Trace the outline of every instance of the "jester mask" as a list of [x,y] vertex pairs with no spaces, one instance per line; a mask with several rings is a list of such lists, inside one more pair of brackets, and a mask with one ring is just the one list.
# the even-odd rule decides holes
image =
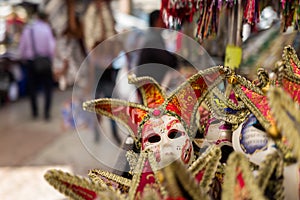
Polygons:
[[84,102],[83,106],[84,110],[94,112],[109,117],[125,126],[128,130],[141,152],[146,151],[152,151],[154,155],[159,167],[163,167],[178,159],[184,164],[190,164],[193,158],[193,149],[192,142],[196,132],[196,113],[200,104],[204,99],[208,91],[220,83],[222,79],[220,67],[213,67],[195,74],[182,84],[167,97],[164,92],[156,81],[150,77],[141,77],[137,78],[134,76],[129,76],[129,82],[136,85],[139,89],[141,96],[142,104],[135,103],[117,99],[110,99],[106,98],[93,100]]

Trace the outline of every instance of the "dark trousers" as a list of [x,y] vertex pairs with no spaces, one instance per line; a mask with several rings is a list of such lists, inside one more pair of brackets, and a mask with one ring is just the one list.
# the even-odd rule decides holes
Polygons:
[[[95,75],[101,75],[99,82],[96,83],[97,87],[96,86],[96,91],[95,98],[99,98],[103,97],[107,98],[111,98],[115,85],[115,81],[118,71],[118,70],[111,68],[113,67],[105,69],[105,71],[102,71],[102,68],[98,67],[97,66]],[[117,124],[114,120],[110,119],[110,123],[112,134],[115,140],[118,145],[121,145],[122,142],[118,132],[117,125]],[[99,139],[99,135],[96,131],[96,139],[94,140],[98,141]]]
[[49,120],[50,116],[50,115],[52,99],[53,79],[52,74],[51,72],[47,73],[41,74],[36,73],[33,67],[33,62],[31,61],[27,61],[26,65],[28,70],[28,91],[30,99],[30,102],[32,115],[35,119],[38,116],[39,112],[38,104],[37,100],[38,94],[40,90],[44,93],[44,118]]

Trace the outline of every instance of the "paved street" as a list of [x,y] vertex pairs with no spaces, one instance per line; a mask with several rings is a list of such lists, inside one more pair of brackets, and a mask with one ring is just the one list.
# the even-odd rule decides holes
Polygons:
[[[7,200],[30,199],[36,200],[41,199],[57,200],[58,199],[65,199],[44,180],[43,176],[46,171],[54,168],[59,169],[79,175],[86,176],[89,169],[99,168],[106,169],[104,163],[108,166],[113,165],[117,157],[117,149],[115,152],[110,144],[112,140],[108,128],[104,129],[106,136],[101,135],[98,144],[94,139],[95,137],[94,132],[89,129],[82,130],[80,138],[75,130],[63,130],[62,126],[61,107],[64,101],[71,98],[72,90],[64,92],[58,91],[54,92],[53,113],[51,122],[46,122],[41,118],[34,121],[30,118],[29,105],[27,99],[21,99],[15,102],[6,105],[0,108],[0,186],[0,200]],[[107,124],[107,119],[103,119],[101,127],[109,127]],[[42,99],[39,99],[41,104],[42,106]]]

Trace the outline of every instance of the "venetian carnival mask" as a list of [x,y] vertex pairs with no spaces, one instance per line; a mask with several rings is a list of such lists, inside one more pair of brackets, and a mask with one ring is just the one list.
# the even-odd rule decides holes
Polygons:
[[164,115],[158,118],[151,118],[147,121],[143,127],[142,132],[142,148],[145,150],[152,150],[154,154],[159,167],[162,167],[167,165],[178,159],[184,164],[188,164],[192,161],[193,153],[193,148],[192,143],[189,137],[180,121],[176,118],[172,116]]
[[[299,124],[300,120],[299,109],[300,96],[299,89],[300,61],[286,51],[284,59],[285,64],[279,80],[283,88],[273,85],[266,91],[242,77],[229,74],[230,70],[215,67],[196,74],[181,85],[169,96],[165,96],[158,84],[152,79],[148,77],[135,78],[130,81],[138,86],[143,100],[142,104],[107,98],[89,101],[84,103],[84,110],[95,112],[109,117],[121,123],[127,128],[139,149],[140,155],[134,152],[133,177],[129,179],[110,172],[95,169],[90,171],[88,179],[71,175],[58,170],[51,170],[45,174],[45,179],[55,188],[65,195],[75,199],[149,199],[284,199],[299,199],[299,163],[300,155],[299,140]],[[222,76],[227,77],[232,89],[246,107],[245,116],[236,112],[231,116],[238,115],[243,121],[233,133],[228,123],[236,120],[227,116],[219,119],[210,118],[205,135],[205,139],[213,144],[195,160],[192,163],[193,151],[192,145],[195,126],[195,114],[207,93],[220,83]],[[225,166],[220,165],[220,159],[223,154],[221,147],[230,145],[231,136],[234,150],[229,156]],[[230,108],[235,110],[244,109],[244,105],[240,104]],[[186,164],[193,163],[187,167],[178,162],[172,162],[176,159]],[[162,168],[155,172],[157,162]],[[289,73],[292,69],[294,73]],[[272,132],[272,128],[277,128]],[[154,171],[145,171],[149,169]]]
[[155,80],[150,77],[142,77],[136,78],[135,76],[129,77],[129,82],[135,84],[139,89],[142,96],[143,104],[140,104],[117,99],[98,99],[86,102],[83,105],[84,109],[90,111],[107,116],[119,122],[127,128],[135,142],[136,146],[143,152],[148,150],[152,151],[159,168],[165,166],[178,159],[184,164],[190,164],[193,159],[193,152],[192,141],[197,128],[196,121],[196,115],[199,106],[210,89],[214,87],[222,81],[222,76],[220,76],[220,67],[213,67],[194,75],[178,87],[174,92],[167,96]]
[[206,142],[208,143],[208,146],[212,144],[217,144],[215,145],[221,146],[225,145],[232,146],[231,142],[232,134],[232,129],[231,125],[221,120],[219,120],[215,118],[211,118],[208,122],[208,124],[206,128],[205,135]]
[[265,158],[268,155],[276,151],[275,145],[274,141],[270,138],[268,136],[259,123],[259,122],[256,117],[252,114],[250,114],[250,115],[246,121],[240,125],[238,129],[233,132],[233,147],[235,151],[240,152],[247,156],[252,162],[259,165]]

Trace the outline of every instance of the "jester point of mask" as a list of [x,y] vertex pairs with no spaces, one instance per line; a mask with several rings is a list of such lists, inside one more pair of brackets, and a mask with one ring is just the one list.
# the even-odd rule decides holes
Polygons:
[[86,102],[82,105],[85,110],[95,112],[111,118],[119,122],[126,127],[136,141],[140,143],[140,151],[149,150],[154,152],[156,160],[161,166],[175,159],[179,159],[186,164],[190,163],[193,155],[193,151],[191,142],[197,128],[196,119],[196,114],[199,106],[204,99],[209,90],[210,90],[220,83],[223,79],[220,66],[207,69],[196,74],[183,83],[167,97],[158,83],[152,77],[143,77],[137,78],[134,76],[129,77],[129,82],[136,85],[139,89],[144,104],[140,104],[117,99],[98,99]]
[[[265,92],[263,91],[267,92],[269,87],[267,83],[262,84],[261,86],[264,87],[264,90],[258,87],[253,83],[246,79],[246,78],[239,75],[234,75],[235,80],[232,86],[234,92],[249,110],[253,114],[254,114],[258,121],[271,137],[275,138],[279,138],[280,134],[277,132],[273,130],[275,126],[275,122],[270,112],[270,108],[268,104],[268,100]],[[233,75],[232,74],[229,69],[228,71],[227,69],[227,81],[230,82],[229,78]]]
[[283,88],[292,98],[292,99],[300,104],[300,62],[296,52],[291,46],[288,46],[284,48],[282,61],[283,59],[283,64],[279,67],[278,74],[278,79]]

